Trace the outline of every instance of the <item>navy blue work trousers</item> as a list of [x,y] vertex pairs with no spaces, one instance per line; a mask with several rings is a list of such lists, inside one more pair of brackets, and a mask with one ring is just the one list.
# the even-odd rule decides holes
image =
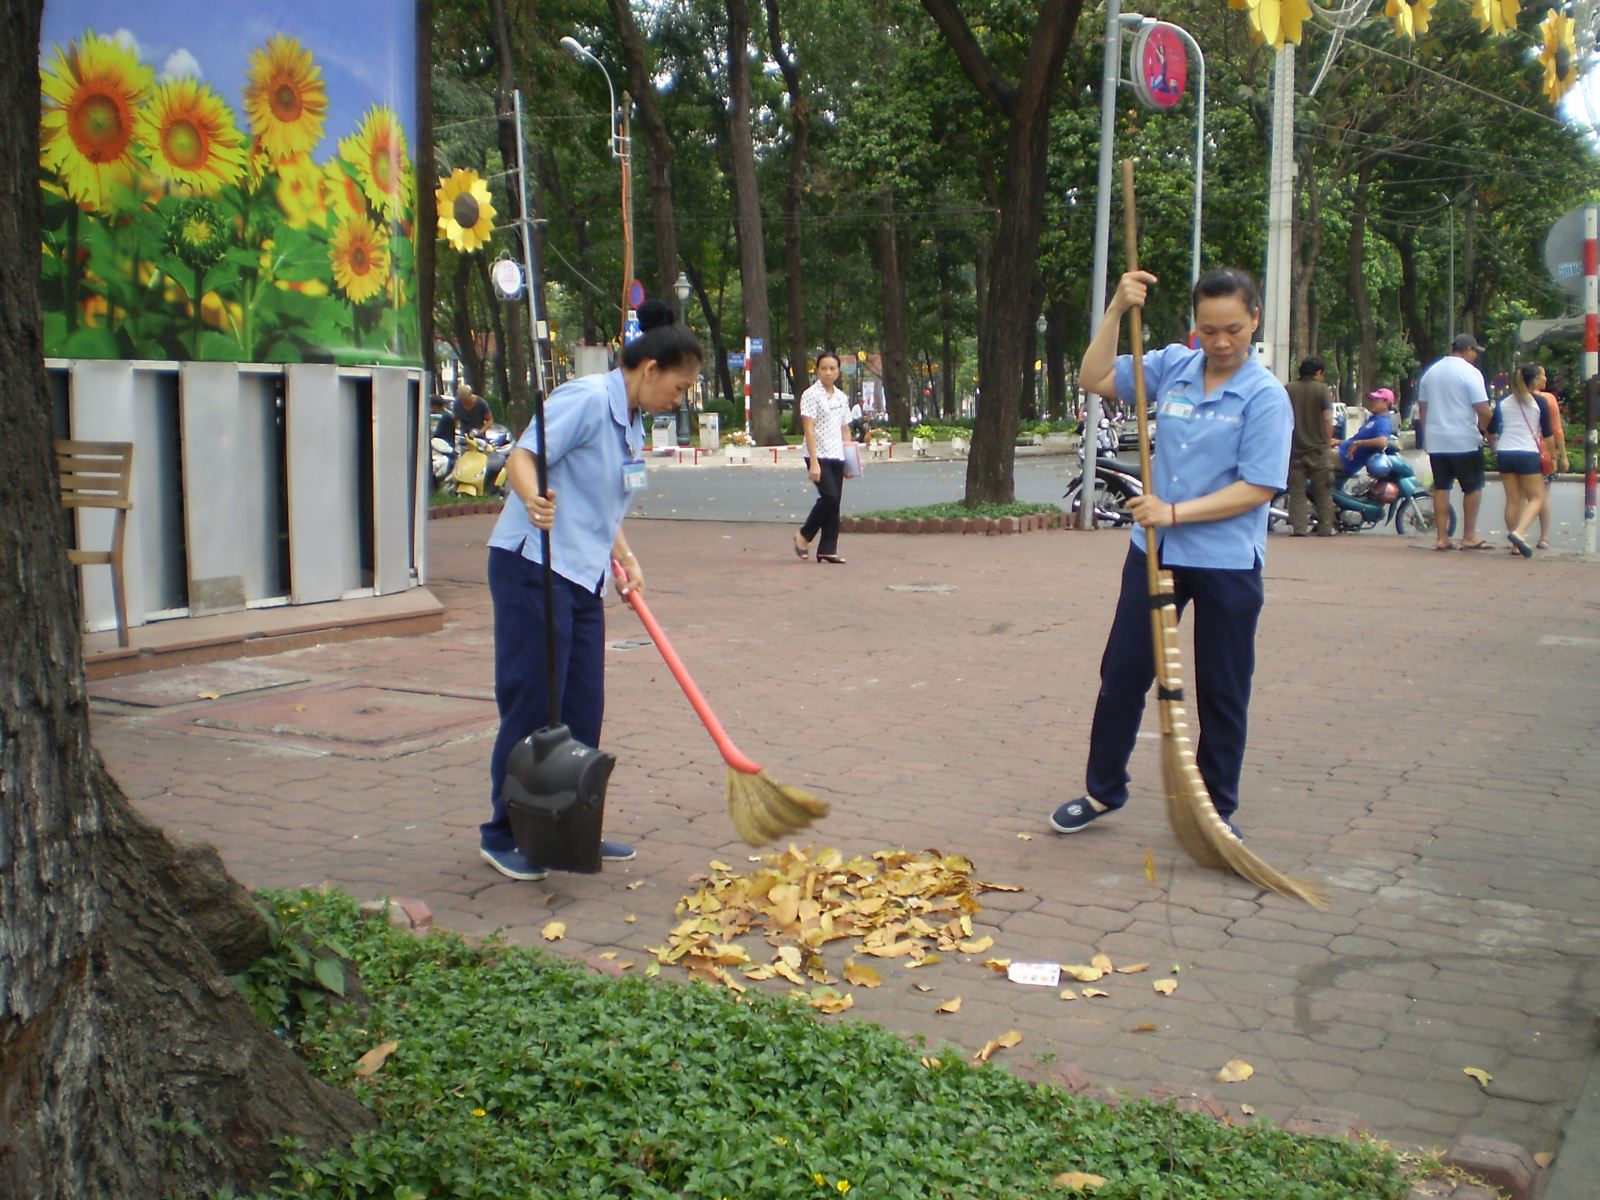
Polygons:
[[[1260,564],[1250,569],[1171,568],[1179,616],[1192,600],[1194,612],[1194,681],[1186,689],[1186,706],[1197,716],[1200,732],[1196,762],[1218,814],[1229,821],[1236,810],[1247,732],[1248,709],[1255,658],[1255,633],[1264,595]],[[1139,729],[1146,697],[1155,678],[1145,553],[1131,545],[1125,562],[1118,605],[1101,664],[1101,684],[1093,720],[1086,777],[1087,794],[1112,809],[1121,808],[1128,798],[1128,765]]]
[[[494,615],[495,695],[501,722],[490,763],[492,819],[480,826],[480,843],[486,849],[515,849],[503,794],[508,757],[517,742],[551,723],[547,692],[542,565],[510,550],[492,546],[489,551],[488,580]],[[552,583],[560,716],[577,742],[598,749],[604,708],[605,617],[602,597],[556,574]]]

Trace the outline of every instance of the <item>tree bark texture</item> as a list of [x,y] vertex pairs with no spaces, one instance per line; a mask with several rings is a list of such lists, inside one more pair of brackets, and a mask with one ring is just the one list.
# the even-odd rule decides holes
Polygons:
[[621,51],[647,149],[651,211],[658,283],[657,295],[683,316],[675,289],[678,270],[672,175],[672,165],[675,149],[655,94],[653,71],[645,43],[633,18],[629,0],[608,0],[610,10],[619,30]]
[[774,60],[782,73],[789,98],[788,122],[791,136],[788,167],[783,197],[785,290],[792,394],[798,398],[808,384],[807,373],[808,349],[804,324],[802,239],[800,217],[805,178],[806,157],[811,125],[810,103],[802,85],[799,66],[783,45],[778,0],[765,0],[769,41]]
[[464,377],[474,386],[480,390],[485,388],[486,382],[484,366],[472,325],[470,296],[471,290],[472,255],[458,255],[453,280],[454,304],[453,308],[454,330],[461,359]]
[[763,226],[753,144],[749,63],[750,10],[748,0],[725,0],[729,21],[728,63],[730,108],[730,146],[733,169],[746,337],[763,342],[764,348],[751,372],[751,432],[757,444],[770,445],[783,443],[778,411],[772,397],[770,364],[775,348],[771,345],[768,288]]
[[874,206],[882,216],[874,231],[873,253],[880,280],[883,320],[882,372],[889,418],[892,425],[906,426],[912,423],[911,372],[906,295],[894,209],[893,194],[889,184],[883,183],[875,194]]
[[[90,743],[75,577],[65,558],[67,524],[60,512],[42,355],[39,282],[38,59],[41,0],[17,0],[0,28],[0,370],[7,381],[0,403],[10,456],[0,498],[0,714],[0,1182],[0,1196],[82,1198],[188,1195],[260,1183],[281,1159],[272,1139],[293,1134],[318,1154],[373,1123],[354,1098],[313,1080],[293,1054],[262,1025],[225,976],[264,946],[261,918],[242,889],[223,873],[213,853],[181,851],[131,810]],[[160,1131],[156,1122],[192,1122],[200,1136]]]
[[1067,48],[1074,35],[1082,0],[1047,0],[1041,5],[1018,83],[1010,84],[989,62],[955,0],[921,0],[981,97],[1005,120],[1008,135],[1002,182],[1004,198],[994,239],[990,277],[979,332],[979,372],[981,391],[967,473],[965,503],[1011,503],[1014,499],[1014,448],[1025,372],[1034,335],[1029,311],[1043,216],[1049,119]]

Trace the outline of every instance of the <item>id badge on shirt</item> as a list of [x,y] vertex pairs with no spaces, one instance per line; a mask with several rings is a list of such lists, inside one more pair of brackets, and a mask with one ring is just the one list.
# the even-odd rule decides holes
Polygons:
[[629,458],[624,461],[623,472],[623,486],[626,491],[634,491],[643,490],[647,485],[647,476],[646,465],[642,459]]
[[1187,400],[1176,397],[1169,397],[1162,400],[1159,409],[1159,415],[1163,417],[1169,416],[1180,419],[1188,419],[1194,411],[1194,404]]

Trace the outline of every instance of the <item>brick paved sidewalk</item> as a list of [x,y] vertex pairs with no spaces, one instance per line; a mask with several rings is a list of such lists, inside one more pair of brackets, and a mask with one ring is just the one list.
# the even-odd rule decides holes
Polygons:
[[[648,571],[652,607],[735,739],[775,777],[829,794],[836,808],[817,839],[851,853],[930,846],[970,855],[981,877],[1027,890],[987,894],[977,925],[994,949],[910,973],[888,964],[882,989],[854,989],[855,1016],[971,1049],[1013,1026],[1025,1040],[997,1057],[1034,1075],[1073,1063],[1093,1082],[1116,1088],[1201,1088],[1278,1120],[1307,1105],[1355,1111],[1388,1139],[1431,1146],[1473,1133],[1551,1149],[1594,1058],[1600,943],[1600,759],[1594,755],[1600,637],[1593,565],[1566,559],[1435,552],[1386,535],[1273,541],[1240,824],[1269,862],[1328,882],[1333,907],[1319,914],[1185,861],[1165,825],[1153,733],[1142,735],[1131,806],[1070,840],[1049,834],[1045,814],[1079,789],[1097,665],[1126,541],[1119,533],[844,538],[845,567],[796,561],[783,528],[640,520],[629,534]],[[745,861],[722,809],[722,763],[630,611],[611,608],[607,745],[620,759],[609,791],[609,834],[639,844],[640,858],[600,875],[518,885],[495,876],[475,854],[493,724],[491,642],[482,546],[490,517],[430,524],[431,585],[448,610],[442,633],[339,645],[95,685],[97,743],[139,808],[180,836],[213,841],[246,883],[279,886],[331,880],[358,894],[422,898],[442,925],[477,934],[502,926],[526,944],[555,913],[567,924],[566,954],[616,949],[640,965],[674,922],[674,904],[710,860]],[[1100,984],[1107,997],[1068,1002],[982,968],[981,957],[1084,962],[1097,951],[1153,969]],[[1216,1070],[1236,1057],[1256,1068],[1247,1083],[1214,1084]],[[1163,999],[1149,983],[1177,963],[1179,989]],[[1147,847],[1159,863],[1159,886],[1142,873]],[[959,1014],[935,1016],[934,1007],[959,994]],[[1491,1073],[1486,1090],[1461,1072],[1467,1066]]]

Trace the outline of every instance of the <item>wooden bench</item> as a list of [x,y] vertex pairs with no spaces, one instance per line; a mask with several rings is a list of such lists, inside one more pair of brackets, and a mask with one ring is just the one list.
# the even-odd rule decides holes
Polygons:
[[130,498],[132,443],[55,440],[53,445],[57,460],[63,507],[67,509],[106,508],[115,510],[110,549],[101,551],[68,548],[68,559],[74,566],[105,565],[110,568],[119,647],[127,648],[128,642],[123,556],[127,514],[131,509]]

